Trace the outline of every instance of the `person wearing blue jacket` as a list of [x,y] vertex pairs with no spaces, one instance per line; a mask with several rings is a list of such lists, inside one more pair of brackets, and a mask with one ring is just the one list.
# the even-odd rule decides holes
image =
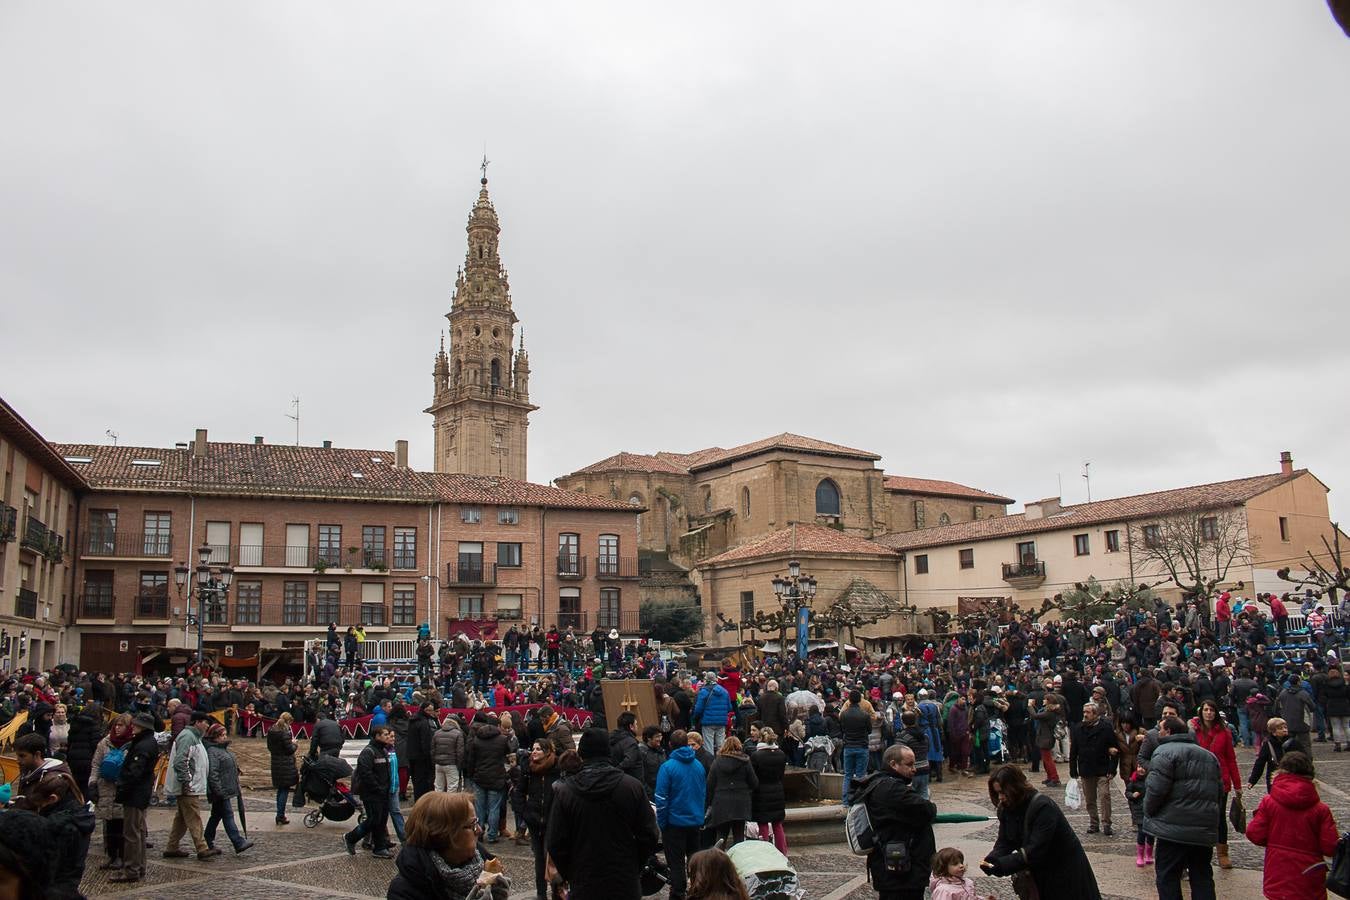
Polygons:
[[705,748],[716,756],[725,740],[727,719],[732,709],[731,699],[726,689],[717,683],[716,674],[708,671],[704,677],[705,683],[698,693],[693,712],[693,721],[699,725]]
[[920,724],[927,730],[928,744],[928,754],[930,777],[937,782],[941,782],[944,757],[941,714],[938,705],[928,698],[928,691],[922,688],[918,694],[920,699],[918,705]]
[[687,732],[675,729],[668,738],[672,749],[669,757],[658,769],[655,792],[657,823],[661,831],[667,865],[670,870],[670,900],[683,900],[686,889],[686,868],[688,858],[699,850],[700,834],[705,818],[706,771],[688,743]]

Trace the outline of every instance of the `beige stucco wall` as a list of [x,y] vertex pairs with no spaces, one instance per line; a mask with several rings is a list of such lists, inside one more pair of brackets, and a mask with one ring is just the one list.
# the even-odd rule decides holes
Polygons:
[[[1323,543],[1323,538],[1334,547],[1334,525],[1330,522],[1326,487],[1312,475],[1306,473],[1254,498],[1246,503],[1256,591],[1281,593],[1289,590],[1291,585],[1275,576],[1278,569],[1289,566],[1298,574],[1303,563],[1309,562],[1307,553],[1312,552],[1323,565],[1331,569],[1334,565]],[[1288,540],[1281,539],[1280,517],[1285,517],[1288,528]],[[1342,552],[1350,555],[1350,546],[1342,543]]]

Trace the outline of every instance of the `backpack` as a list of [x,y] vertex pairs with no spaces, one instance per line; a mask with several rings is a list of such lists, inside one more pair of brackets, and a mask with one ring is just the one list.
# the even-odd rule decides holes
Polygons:
[[868,856],[876,846],[875,833],[864,801],[866,797],[880,782],[880,778],[874,775],[856,794],[845,818],[845,834],[851,853],[858,856]]
[[1345,833],[1340,837],[1328,870],[1326,886],[1329,892],[1341,897],[1350,897],[1350,833]]
[[111,782],[118,782],[125,758],[125,749],[118,747],[109,747],[99,767],[99,777]]

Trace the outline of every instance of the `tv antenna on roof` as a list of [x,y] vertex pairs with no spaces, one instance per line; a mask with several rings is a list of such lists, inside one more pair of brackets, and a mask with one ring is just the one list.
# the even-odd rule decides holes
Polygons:
[[1084,461],[1082,476],[1086,482],[1087,502],[1091,504],[1090,475],[1090,461]]
[[113,446],[118,446],[119,433],[110,429],[109,429],[105,430],[105,435],[110,439]]
[[291,404],[294,410],[294,414],[286,414],[286,417],[292,419],[295,423],[295,445],[299,447],[300,441],[300,399],[297,395],[292,401]]

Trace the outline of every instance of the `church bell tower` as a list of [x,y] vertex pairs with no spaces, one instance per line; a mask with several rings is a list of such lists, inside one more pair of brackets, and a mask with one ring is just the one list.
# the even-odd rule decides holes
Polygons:
[[499,476],[526,481],[528,414],[538,408],[529,403],[529,367],[522,330],[517,348],[515,330],[518,320],[513,311],[507,274],[498,255],[499,222],[488,193],[485,158],[479,196],[471,211],[466,228],[468,243],[465,264],[458,270],[448,319],[450,340],[448,353],[443,338],[434,363],[434,400],[426,411],[434,417],[434,471]]

